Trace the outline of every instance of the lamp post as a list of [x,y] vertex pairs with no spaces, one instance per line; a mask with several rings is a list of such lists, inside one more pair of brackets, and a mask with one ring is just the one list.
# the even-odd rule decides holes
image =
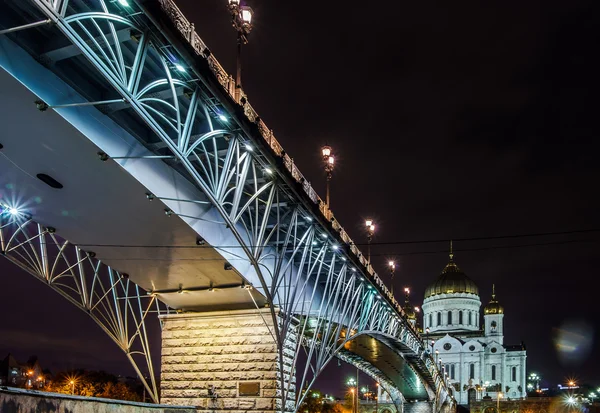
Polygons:
[[497,395],[497,409],[496,413],[499,413],[500,412],[499,405],[500,397],[501,399],[503,395],[502,392],[498,392]]
[[[346,384],[350,386],[350,390],[352,397],[352,412],[354,413],[355,411],[355,387],[356,389],[356,396],[357,400],[356,405],[358,404],[358,390],[359,392],[358,385],[358,370],[357,372],[357,378],[356,380],[352,377],[349,378]],[[358,409],[356,406],[356,411],[357,413]]]
[[326,175],[326,203],[328,210],[330,207],[330,183],[332,176],[333,168],[334,170],[335,159],[332,153],[332,148],[327,145],[322,147],[322,153]]
[[376,382],[376,388],[375,405],[375,413],[378,413],[378,408],[379,390],[379,384],[380,383]]
[[370,266],[370,245],[374,234],[375,228],[375,226],[372,219],[367,219],[365,222],[366,227],[367,231],[367,261]]
[[228,6],[232,19],[232,24],[237,32],[237,50],[236,73],[235,96],[237,102],[240,103],[241,87],[241,57],[242,45],[248,43],[248,35],[252,29],[252,20],[253,12],[251,8],[247,6],[243,6],[240,4],[240,0],[228,0]]
[[396,265],[394,261],[392,261],[392,260],[388,262],[388,264],[390,271],[390,276],[391,282],[390,280],[391,289],[391,293],[393,296],[394,290],[394,282],[393,284],[394,278]]

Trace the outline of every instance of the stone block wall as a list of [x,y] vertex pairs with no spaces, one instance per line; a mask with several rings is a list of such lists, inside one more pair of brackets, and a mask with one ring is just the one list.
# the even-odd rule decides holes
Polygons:
[[[288,380],[294,353],[296,336],[291,333],[284,350],[284,367],[282,372],[280,368],[278,348],[272,333],[272,317],[267,308],[261,314],[256,310],[247,310],[176,314],[163,317],[161,385],[161,404],[196,406],[197,409],[218,412],[271,412],[280,411],[281,395],[281,374]],[[295,377],[292,377],[291,391],[287,398],[286,411],[293,411],[295,398]]]
[[403,413],[435,413],[433,407],[433,402],[421,401],[419,402],[405,402],[403,405]]

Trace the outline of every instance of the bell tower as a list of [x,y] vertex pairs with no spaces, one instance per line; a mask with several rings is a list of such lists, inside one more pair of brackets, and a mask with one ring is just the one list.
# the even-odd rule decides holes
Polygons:
[[495,285],[492,286],[492,297],[489,303],[484,307],[484,314],[485,336],[488,337],[493,337],[501,344],[503,344],[503,326],[504,308],[497,302],[495,291]]

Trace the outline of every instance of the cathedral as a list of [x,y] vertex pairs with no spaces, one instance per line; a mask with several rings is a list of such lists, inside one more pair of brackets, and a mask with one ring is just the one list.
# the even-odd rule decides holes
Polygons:
[[494,400],[499,397],[503,400],[524,398],[526,394],[526,351],[524,345],[504,345],[504,308],[498,301],[493,286],[491,300],[483,309],[483,325],[480,316],[481,302],[477,285],[460,269],[454,261],[451,248],[449,261],[437,279],[426,288],[422,309],[423,336],[433,356],[447,375],[454,390],[454,396],[458,403],[464,405],[473,400],[490,397]]

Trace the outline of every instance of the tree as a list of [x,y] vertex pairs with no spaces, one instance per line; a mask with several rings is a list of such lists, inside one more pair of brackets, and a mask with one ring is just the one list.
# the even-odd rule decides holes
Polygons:
[[341,413],[341,409],[336,403],[326,399],[321,392],[314,390],[309,390],[306,395],[298,411],[300,413]]
[[122,400],[135,401],[141,401],[141,396],[130,386],[125,383],[120,382],[117,376],[101,371],[93,371],[77,370],[58,373],[53,380],[48,382],[44,390],[64,394],[72,394],[87,397],[97,397]]

